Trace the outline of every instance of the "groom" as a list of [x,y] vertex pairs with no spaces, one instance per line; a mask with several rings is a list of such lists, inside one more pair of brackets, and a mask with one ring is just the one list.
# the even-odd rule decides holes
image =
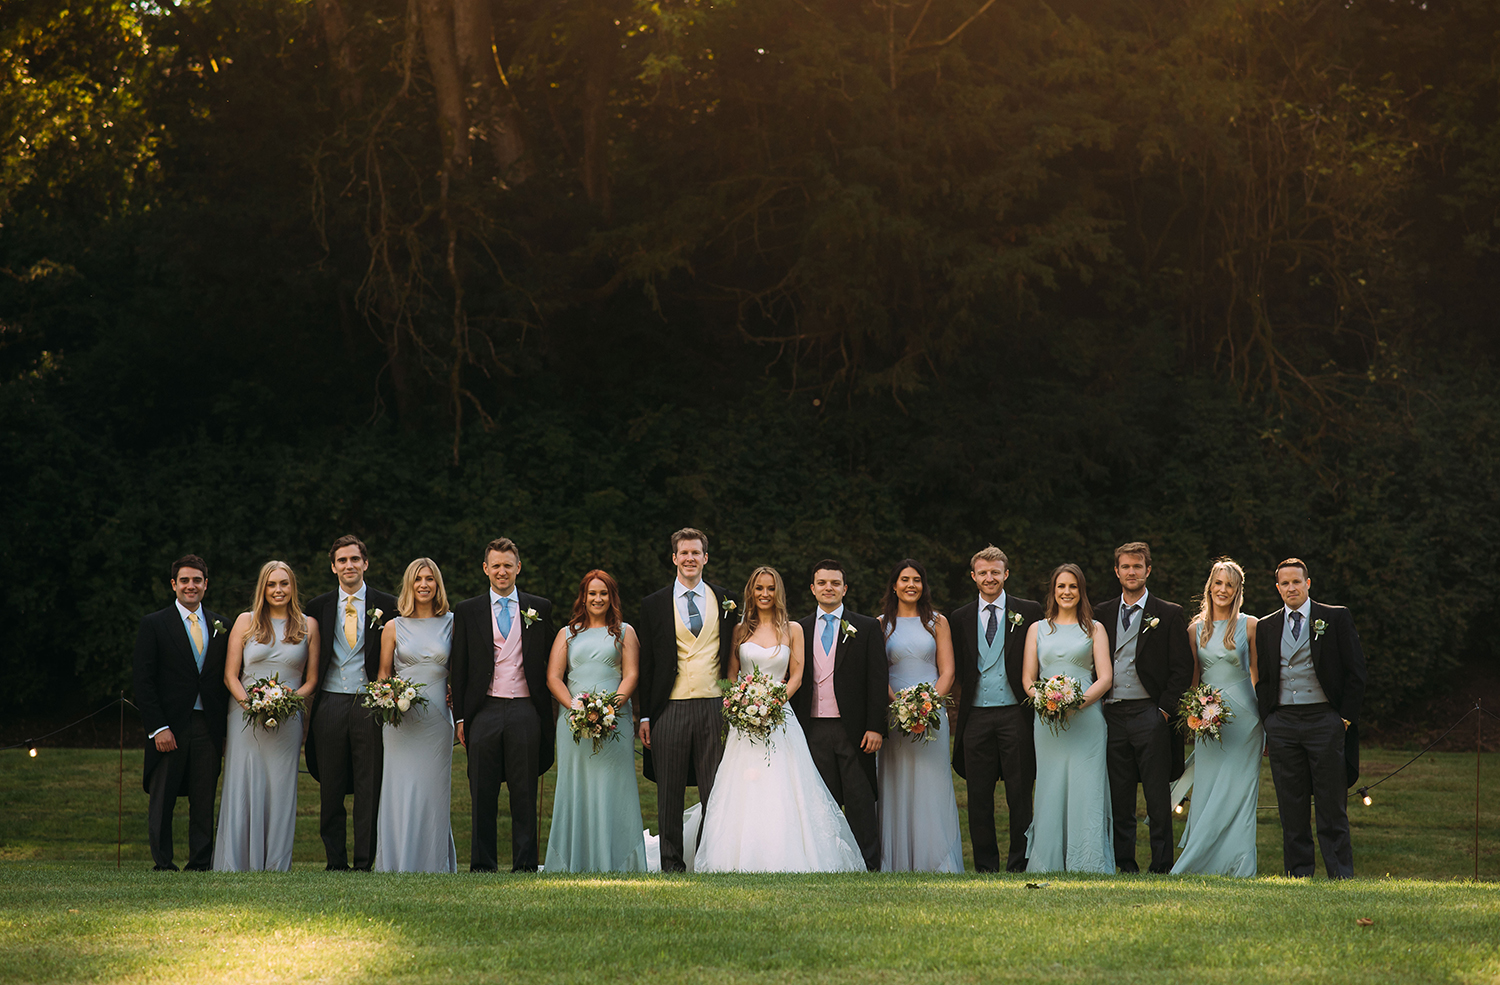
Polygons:
[[1358,778],[1358,721],[1366,680],[1365,658],[1348,608],[1312,602],[1307,564],[1298,558],[1287,558],[1276,569],[1277,588],[1285,606],[1260,620],[1255,631],[1260,677],[1256,689],[1283,830],[1284,872],[1295,877],[1310,877],[1314,867],[1313,837],[1309,822],[1310,798],[1315,804],[1318,839],[1329,878],[1352,878],[1352,850],[1347,813],[1347,788]]
[[228,639],[221,617],[201,604],[206,588],[206,563],[197,555],[186,555],[172,564],[170,585],[175,596],[174,604],[141,619],[133,660],[135,698],[146,732],[143,785],[149,795],[148,834],[155,871],[177,871],[173,859],[172,819],[177,798],[187,796],[189,804],[189,853],[186,870],[206,871],[211,868],[214,836],[214,802],[227,726],[228,694],[223,675]]
[[378,678],[382,623],[396,616],[397,598],[367,586],[368,552],[360,538],[351,534],[337,538],[328,551],[332,571],[338,579],[338,588],[310,599],[304,611],[320,625],[319,675],[309,714],[310,723],[305,750],[308,772],[320,785],[320,829],[328,871],[348,871],[345,797],[353,795],[353,869],[368,872],[374,863],[383,760],[383,742],[379,720],[362,703],[365,685]]
[[879,871],[882,854],[877,805],[876,753],[881,747],[887,726],[888,666],[880,624],[873,618],[847,611],[843,600],[848,588],[840,562],[826,558],[814,566],[811,589],[819,607],[801,621],[806,650],[802,680],[790,703],[805,733],[812,759],[831,794],[844,809],[869,871]]
[[1037,768],[1033,734],[1033,710],[1023,702],[1022,669],[1027,630],[1044,615],[1038,602],[1010,596],[1004,587],[1009,574],[1007,556],[999,548],[988,546],[971,557],[971,574],[980,596],[948,615],[961,694],[952,764],[956,773],[967,780],[969,820],[976,872],[999,872],[1000,857],[995,828],[995,786],[1004,779],[1009,821],[1009,841],[1006,871],[1024,872],[1027,864],[1027,831],[1032,821],[1032,797]]
[[553,763],[555,735],[551,697],[546,681],[552,634],[550,620],[552,604],[548,599],[517,590],[515,582],[521,568],[518,548],[510,538],[499,537],[486,546],[483,568],[490,585],[488,592],[455,605],[449,679],[458,741],[467,749],[472,817],[471,872],[495,872],[498,867],[497,825],[498,799],[502,783],[508,787],[512,834],[512,872],[536,872],[538,867],[537,780]]
[[722,699],[716,681],[727,676],[734,628],[739,618],[739,598],[701,579],[708,558],[705,533],[690,527],[671,534],[672,560],[678,575],[673,584],[644,598],[637,627],[640,644],[639,734],[643,747],[643,775],[657,783],[662,872],[684,872],[683,813],[686,786],[697,785],[701,802],[707,803],[722,754]]
[[1107,737],[1106,759],[1112,808],[1115,860],[1121,872],[1139,872],[1135,856],[1137,783],[1143,791],[1149,818],[1152,874],[1170,872],[1173,862],[1173,833],[1170,783],[1184,771],[1185,752],[1182,734],[1171,725],[1171,717],[1191,684],[1194,666],[1182,607],[1152,596],[1145,585],[1151,571],[1150,547],[1142,542],[1130,542],[1115,549],[1115,572],[1123,594],[1094,608],[1094,618],[1104,625],[1113,662],[1113,685],[1104,702]]

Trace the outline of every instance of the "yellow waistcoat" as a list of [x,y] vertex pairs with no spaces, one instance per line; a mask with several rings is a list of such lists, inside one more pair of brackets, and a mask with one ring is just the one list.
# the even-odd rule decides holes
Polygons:
[[695,638],[683,621],[674,590],[671,606],[673,612],[678,655],[677,678],[670,695],[671,700],[718,697],[720,623],[719,603],[712,590],[705,585],[705,610],[702,614],[704,622],[699,635]]

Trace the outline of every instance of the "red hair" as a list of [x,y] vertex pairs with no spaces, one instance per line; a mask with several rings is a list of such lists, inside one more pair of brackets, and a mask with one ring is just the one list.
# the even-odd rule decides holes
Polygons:
[[606,627],[611,635],[622,640],[622,612],[618,585],[615,579],[602,569],[594,569],[585,574],[581,580],[568,625],[572,637],[584,630],[588,618],[587,601],[588,587],[593,580],[601,580],[609,593],[609,604],[605,614]]

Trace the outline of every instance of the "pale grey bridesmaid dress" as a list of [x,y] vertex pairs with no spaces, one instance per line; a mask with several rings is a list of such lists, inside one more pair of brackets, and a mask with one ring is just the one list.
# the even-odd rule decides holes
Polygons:
[[452,755],[455,725],[446,698],[453,623],[453,613],[431,618],[398,617],[394,622],[396,635],[393,665],[395,676],[426,685],[419,693],[427,699],[427,705],[413,708],[405,714],[399,727],[383,726],[384,753],[376,854],[373,868],[377,871],[456,873],[456,850],[450,824]]
[[[244,721],[241,706],[231,701],[228,713],[223,790],[212,868],[219,871],[290,870],[295,832],[298,764],[303,732],[301,714],[268,731]],[[287,621],[273,619],[274,641],[266,645],[253,639],[245,643],[240,683],[247,688],[257,679],[278,676],[281,683],[295,689],[302,686],[308,657],[307,638],[296,644],[284,642]]]

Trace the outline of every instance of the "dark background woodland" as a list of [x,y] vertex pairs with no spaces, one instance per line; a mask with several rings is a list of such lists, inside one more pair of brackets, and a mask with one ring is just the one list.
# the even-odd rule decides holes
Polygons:
[[758,562],[784,568],[798,600],[807,563],[829,553],[850,563],[855,606],[872,611],[889,565],[906,554],[926,560],[943,606],[968,596],[967,556],[989,541],[1011,554],[1014,592],[1035,597],[1054,563],[1082,562],[1095,598],[1109,595],[1111,548],[1129,538],[1152,542],[1157,593],[1191,605],[1212,557],[1230,554],[1250,569],[1249,610],[1274,606],[1270,565],[1291,553],[1311,562],[1316,597],[1353,606],[1372,665],[1371,718],[1398,714],[1419,688],[1496,657],[1497,356],[1500,352],[1500,5],[1490,0],[509,0],[0,0],[0,558],[4,563],[0,710],[88,705],[124,687],[138,617],[168,602],[167,563],[189,550],[209,558],[211,608],[238,612],[262,561],[279,556],[298,568],[304,597],[332,586],[325,545],[352,530],[372,546],[372,582],[391,589],[411,556],[433,555],[456,597],[481,589],[480,546],[501,533],[521,543],[526,588],[567,601],[584,569],[610,568],[632,602],[668,579],[666,534],[689,523],[710,531],[713,579],[736,586]]

